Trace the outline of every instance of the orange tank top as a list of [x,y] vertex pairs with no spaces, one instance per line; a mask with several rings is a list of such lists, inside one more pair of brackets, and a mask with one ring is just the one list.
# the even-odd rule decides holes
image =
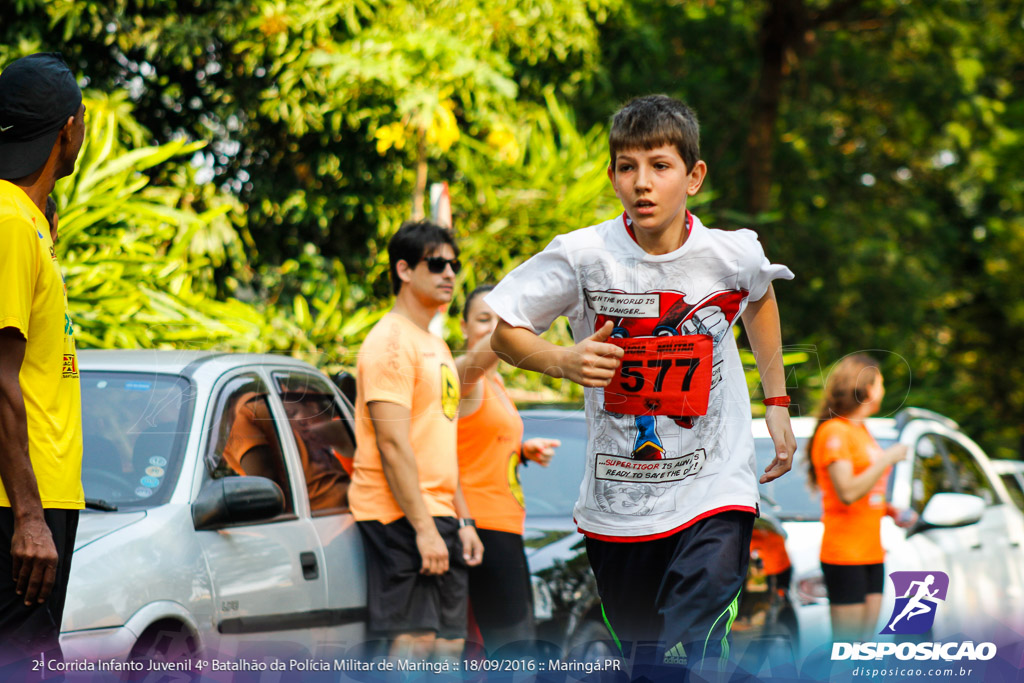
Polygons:
[[473,414],[458,419],[458,454],[460,482],[468,507],[479,528],[521,534],[524,530],[525,507],[518,475],[519,455],[524,430],[523,423],[503,387],[497,383],[499,397],[488,378],[483,378],[483,397],[479,408]]

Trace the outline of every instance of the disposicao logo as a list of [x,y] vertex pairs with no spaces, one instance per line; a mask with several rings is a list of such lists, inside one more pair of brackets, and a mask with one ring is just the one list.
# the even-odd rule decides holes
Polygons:
[[[949,577],[942,571],[899,571],[890,574],[897,598],[892,612],[880,634],[885,635],[914,635],[926,633],[932,628],[938,604],[946,599],[949,586]],[[900,660],[984,661],[992,659],[997,653],[997,647],[991,642],[975,643],[971,641],[955,642],[862,642],[854,643],[834,642],[831,655],[831,660],[879,660],[893,655]]]
[[942,571],[900,571],[889,574],[894,586],[896,598],[892,614],[880,634],[889,634],[912,635],[925,633],[932,627],[939,602],[945,600],[949,585],[949,577]]

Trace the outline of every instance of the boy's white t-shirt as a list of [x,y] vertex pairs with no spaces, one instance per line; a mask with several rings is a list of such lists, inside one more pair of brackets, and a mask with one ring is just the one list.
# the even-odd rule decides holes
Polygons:
[[[647,254],[628,234],[626,215],[554,238],[547,248],[512,271],[484,299],[507,324],[542,334],[559,316],[567,316],[576,342],[590,336],[609,318],[631,338],[665,334],[666,312],[671,309],[671,334],[701,334],[713,337],[713,368],[708,410],[704,416],[677,421],[668,416],[650,416],[644,424],[634,416],[616,414],[604,410],[604,388],[584,389],[588,437],[586,469],[573,515],[579,529],[588,536],[613,540],[643,540],[669,535],[701,518],[729,509],[756,510],[758,498],[749,396],[732,328],[748,302],[762,299],[773,279],[791,279],[795,276],[787,267],[769,263],[753,230],[724,231],[706,228],[692,213],[690,236],[677,251],[660,255]],[[655,460],[637,460],[632,457],[639,431],[646,440],[653,426],[661,453]],[[680,322],[679,310],[687,311]]]

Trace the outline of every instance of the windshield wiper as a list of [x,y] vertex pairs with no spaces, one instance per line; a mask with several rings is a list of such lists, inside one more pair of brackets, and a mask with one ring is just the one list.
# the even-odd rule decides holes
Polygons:
[[85,505],[87,509],[91,509],[109,512],[118,511],[118,506],[101,499],[86,498]]

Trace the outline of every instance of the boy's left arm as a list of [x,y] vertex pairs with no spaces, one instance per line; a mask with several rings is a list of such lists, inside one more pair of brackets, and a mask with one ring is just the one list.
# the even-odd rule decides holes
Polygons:
[[[763,391],[766,397],[786,396],[785,376],[782,357],[780,319],[774,288],[769,285],[767,292],[759,301],[749,303],[742,316],[744,327],[759,370]],[[766,483],[780,477],[791,469],[793,457],[797,447],[787,406],[767,406],[766,411],[766,424],[776,449],[776,456],[760,478],[760,483]]]

